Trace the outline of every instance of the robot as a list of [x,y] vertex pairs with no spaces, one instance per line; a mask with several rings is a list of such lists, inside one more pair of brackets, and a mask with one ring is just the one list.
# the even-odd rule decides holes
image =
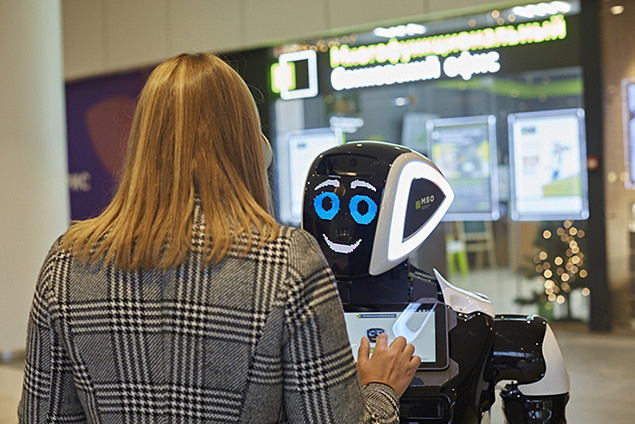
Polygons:
[[408,261],[408,256],[421,245],[442,220],[454,197],[451,187],[436,166],[424,156],[403,146],[380,142],[365,141],[348,143],[325,151],[315,159],[309,171],[304,192],[302,226],[316,238],[335,276],[345,312],[346,323],[354,354],[361,336],[368,336],[372,346],[378,334],[386,331],[391,339],[401,334],[415,347],[423,362],[401,400],[401,423],[474,424],[489,422],[489,411],[495,401],[495,387],[500,382],[506,382],[501,394],[506,422],[511,424],[530,423],[566,424],[565,407],[569,397],[569,379],[557,341],[546,320],[538,316],[498,316],[486,296],[454,287],[434,268],[431,273],[417,268]]

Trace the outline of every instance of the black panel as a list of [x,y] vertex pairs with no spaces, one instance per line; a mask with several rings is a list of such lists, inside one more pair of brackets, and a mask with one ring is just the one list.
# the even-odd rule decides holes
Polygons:
[[434,214],[439,208],[446,197],[436,184],[426,179],[416,179],[412,181],[408,200],[404,228],[403,238],[406,239],[422,227]]
[[535,423],[556,424],[566,424],[565,408],[570,396],[566,394],[553,396],[535,397],[524,396],[518,389],[516,385],[508,385],[505,389],[501,391],[501,396],[503,400],[503,409],[507,423],[512,424],[531,424]]
[[540,380],[546,371],[545,361],[542,352],[543,343],[547,325],[546,319],[536,316],[497,316],[494,321],[495,336],[493,352],[491,362],[495,370],[496,381],[507,380],[514,380],[522,384],[534,382]]

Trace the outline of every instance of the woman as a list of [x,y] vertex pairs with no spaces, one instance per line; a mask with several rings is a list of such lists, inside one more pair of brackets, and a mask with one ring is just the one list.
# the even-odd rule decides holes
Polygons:
[[356,372],[349,346],[341,306],[331,273],[313,238],[301,230],[279,226],[270,215],[263,136],[256,107],[246,85],[234,70],[216,57],[205,54],[182,54],[159,65],[151,74],[141,94],[131,132],[125,166],[120,185],[110,205],[98,217],[72,225],[51,249],[40,273],[29,321],[26,371],[18,418],[25,423],[62,422],[186,423],[195,422],[249,423],[284,422],[398,422],[398,396],[403,393],[420,361],[402,337],[388,346],[383,336],[370,360],[368,340],[363,340]]

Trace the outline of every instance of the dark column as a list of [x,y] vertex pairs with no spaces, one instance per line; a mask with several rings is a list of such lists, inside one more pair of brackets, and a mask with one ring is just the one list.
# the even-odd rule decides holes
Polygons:
[[581,34],[581,59],[583,68],[585,101],[587,148],[588,158],[597,159],[597,165],[590,164],[588,179],[590,217],[588,223],[587,243],[589,247],[588,258],[589,269],[588,274],[589,287],[591,291],[590,310],[590,329],[594,331],[610,331],[612,327],[610,304],[610,293],[608,285],[606,235],[604,172],[604,161],[603,101],[602,92],[600,37],[600,6],[598,0],[581,0],[581,7],[582,29]]

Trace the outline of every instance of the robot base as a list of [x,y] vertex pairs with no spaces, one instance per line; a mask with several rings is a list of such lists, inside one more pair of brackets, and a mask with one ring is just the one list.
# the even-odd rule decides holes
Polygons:
[[536,397],[526,396],[521,393],[517,386],[513,385],[509,385],[500,393],[503,400],[504,413],[510,422],[522,424],[538,424],[542,423],[557,424],[566,424],[565,411],[565,407],[569,399],[569,394]]

